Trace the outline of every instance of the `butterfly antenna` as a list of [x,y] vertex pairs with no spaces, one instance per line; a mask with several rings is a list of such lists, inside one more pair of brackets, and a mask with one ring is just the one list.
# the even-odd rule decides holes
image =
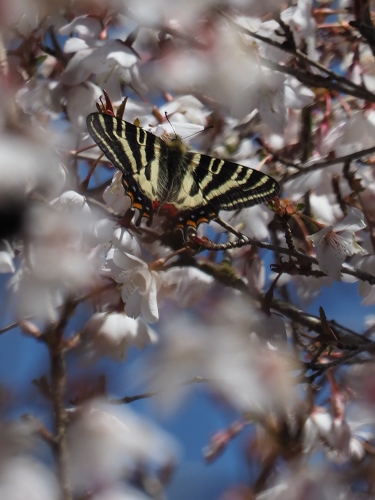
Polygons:
[[166,119],[170,125],[175,135],[176,140],[178,136],[177,135],[176,131],[171,122],[169,119],[169,117],[167,111],[165,111],[165,115]]

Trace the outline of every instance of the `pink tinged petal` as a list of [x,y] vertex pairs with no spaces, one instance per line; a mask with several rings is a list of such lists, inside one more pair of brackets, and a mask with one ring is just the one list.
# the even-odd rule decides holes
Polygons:
[[332,418],[330,414],[323,408],[319,408],[314,410],[311,416],[312,420],[315,424],[319,435],[327,439],[331,431],[332,427]]
[[294,77],[288,76],[287,81],[285,87],[285,105],[290,108],[295,109],[302,109],[306,106],[311,104],[315,100],[315,95],[312,91],[302,84]]
[[63,50],[64,53],[75,53],[80,51],[86,49],[90,48],[85,41],[79,38],[69,38],[65,43]]
[[68,35],[74,33],[78,35],[82,38],[88,39],[97,37],[101,32],[103,28],[101,22],[97,18],[90,16],[78,16],[71,22],[64,26],[59,29],[59,35]]
[[117,227],[114,231],[112,237],[113,244],[125,253],[133,255],[139,258],[141,254],[141,250],[138,239],[129,233],[126,229],[121,227]]
[[86,118],[88,114],[95,110],[95,104],[96,102],[102,94],[102,89],[91,82],[85,82],[84,84],[71,87],[68,91],[66,95],[67,102],[66,106],[66,110],[73,129],[76,133],[86,132],[87,129],[86,124]]
[[341,281],[341,273],[340,271],[342,263],[344,262],[347,255],[351,255],[348,252],[348,242],[332,231],[332,226],[328,226],[309,238],[313,243],[316,250],[316,256],[320,267],[323,272],[336,280]]
[[364,215],[361,211],[354,207],[350,207],[348,213],[344,219],[340,222],[334,225],[334,230],[337,231],[347,230],[348,231],[358,231],[365,228],[366,226]]
[[9,244],[6,240],[3,240],[3,248],[0,252],[0,273],[14,273],[15,271],[15,267],[13,262],[14,254],[13,250]]
[[147,265],[144,261],[139,258],[128,253],[124,253],[117,249],[114,249],[112,258],[114,263],[120,268],[124,269],[126,271],[134,271],[138,269],[148,269]]
[[141,307],[142,315],[147,322],[152,324],[158,321],[159,315],[157,303],[157,283],[155,279],[152,279],[148,294],[143,296]]
[[80,84],[84,82],[89,78],[93,71],[92,67],[87,68],[81,63],[95,50],[90,48],[82,50],[76,53],[68,63],[66,67],[62,73],[60,79],[63,84],[73,87]]
[[318,434],[317,427],[310,416],[306,421],[303,428],[303,436],[302,440],[303,446],[303,452],[308,453],[317,445],[318,439]]
[[176,301],[181,308],[190,307],[197,303],[208,290],[213,282],[213,278],[204,273],[198,269],[192,267],[182,268],[175,267],[161,274],[162,282],[162,293],[172,300]]
[[131,49],[120,42],[116,40],[107,40],[103,45],[91,53],[82,63],[92,73],[94,67],[97,74],[102,74],[104,73],[109,74],[115,67],[119,66],[123,68],[130,68],[138,62],[138,58]]
[[131,296],[136,292],[137,292],[137,288],[131,280],[131,273],[128,278],[124,283],[121,288],[121,296],[124,303],[127,304]]
[[148,293],[151,286],[152,285],[153,277],[149,270],[147,269],[142,269],[134,272],[131,280],[133,284],[141,295],[144,295]]
[[134,291],[130,296],[124,297],[122,293],[122,298],[125,304],[125,311],[127,315],[131,318],[138,318],[141,313],[141,305],[143,298],[137,291]]
[[[257,105],[259,113],[263,121],[276,133],[283,134],[287,121],[287,109],[285,103],[284,76],[276,78],[273,75],[271,85],[267,85],[263,88],[259,89],[260,95],[258,106]],[[283,81],[279,81],[281,77]]]
[[129,336],[128,340],[129,344],[133,345],[139,348],[139,349],[143,349],[147,344],[152,343],[156,343],[158,340],[158,336],[156,332],[145,323],[142,319],[134,320],[128,318],[129,321],[135,321],[134,327],[135,328],[131,330],[132,336]]
[[362,444],[359,440],[353,438],[350,440],[349,447],[349,453],[350,457],[354,459],[359,461],[363,459],[365,456],[365,452],[364,448]]
[[114,232],[115,229],[117,225],[115,221],[111,221],[108,219],[100,219],[95,225],[95,230],[97,239],[99,243],[111,243]]
[[117,171],[113,178],[111,185],[106,188],[103,194],[103,199],[107,206],[112,209],[117,214],[124,214],[131,206],[131,202],[129,197],[125,196],[123,187],[121,181],[122,173]]
[[335,419],[332,424],[332,428],[330,434],[330,442],[333,447],[340,452],[346,455],[349,451],[349,447],[351,436],[351,432],[348,424],[345,420]]

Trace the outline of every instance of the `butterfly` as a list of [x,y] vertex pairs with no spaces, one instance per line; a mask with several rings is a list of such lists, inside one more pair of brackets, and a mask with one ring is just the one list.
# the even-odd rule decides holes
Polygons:
[[137,126],[106,113],[92,113],[87,118],[87,128],[94,141],[115,167],[122,172],[122,183],[126,194],[131,198],[132,208],[139,210],[139,214],[135,224],[139,226],[143,218],[147,219],[147,225],[151,226],[154,213],[166,216],[171,227],[182,228],[186,242],[188,228],[195,230],[200,224],[217,218],[220,210],[236,210],[262,203],[276,196],[280,190],[279,184],[271,177],[258,171],[235,163],[194,152],[187,152],[179,136],[167,142]]

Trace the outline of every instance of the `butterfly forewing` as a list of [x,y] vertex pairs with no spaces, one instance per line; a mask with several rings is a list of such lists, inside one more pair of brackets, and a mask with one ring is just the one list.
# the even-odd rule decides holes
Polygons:
[[142,193],[150,198],[157,197],[158,182],[162,182],[162,172],[160,169],[161,160],[167,153],[166,144],[155,136],[134,125],[107,114],[93,113],[87,117],[87,125],[89,133],[99,147],[115,167],[119,169],[125,177],[133,179]]
[[140,223],[143,216],[151,222],[154,209],[168,215],[172,224],[185,230],[189,226],[195,228],[202,222],[207,222],[217,216],[220,210],[235,210],[261,203],[270,199],[278,194],[280,188],[276,181],[265,174],[237,164],[197,153],[186,153],[175,139],[170,145],[152,134],[127,122],[107,114],[93,113],[87,117],[88,130],[95,142],[117,169],[123,173],[123,185],[132,202],[132,206],[140,210],[140,215],[136,223]]

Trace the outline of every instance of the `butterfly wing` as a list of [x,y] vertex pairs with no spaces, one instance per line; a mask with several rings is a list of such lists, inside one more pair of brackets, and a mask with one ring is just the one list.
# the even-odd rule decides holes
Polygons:
[[87,118],[87,127],[90,134],[100,149],[116,168],[123,173],[123,185],[132,202],[132,207],[140,210],[140,216],[137,221],[138,225],[143,216],[147,218],[151,224],[153,212],[153,201],[158,199],[161,191],[166,190],[168,181],[164,160],[168,154],[167,146],[161,139],[137,126],[110,115],[99,113],[92,113]]
[[179,228],[185,224],[195,227],[202,222],[207,222],[215,217],[220,210],[237,210],[264,202],[276,196],[280,190],[280,186],[272,177],[253,169],[237,164],[197,153],[186,153],[184,157],[185,165],[185,174],[181,182],[181,188],[174,205],[179,212],[178,224]]

